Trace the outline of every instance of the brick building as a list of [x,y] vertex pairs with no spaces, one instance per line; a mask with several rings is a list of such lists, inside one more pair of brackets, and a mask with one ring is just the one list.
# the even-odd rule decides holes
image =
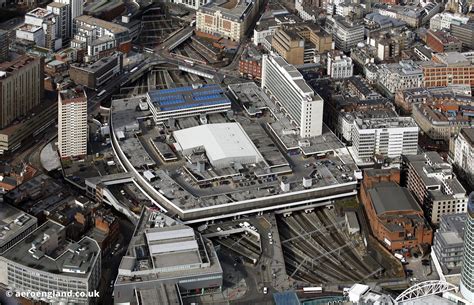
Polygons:
[[433,51],[441,53],[442,52],[446,52],[461,51],[462,47],[462,42],[455,37],[444,31],[438,30],[436,31],[428,30],[426,36],[426,43]]
[[441,87],[451,85],[469,85],[474,88],[474,66],[471,62],[469,53],[450,52],[446,53],[442,53],[434,54],[431,62],[425,62],[422,64],[423,76],[423,87]]
[[416,247],[421,244],[431,244],[433,235],[433,232],[429,225],[426,221],[422,210],[407,188],[400,187],[400,171],[396,170],[380,170],[372,169],[364,171],[364,178],[361,185],[360,199],[364,206],[370,226],[375,237],[386,247],[392,251],[408,248]]

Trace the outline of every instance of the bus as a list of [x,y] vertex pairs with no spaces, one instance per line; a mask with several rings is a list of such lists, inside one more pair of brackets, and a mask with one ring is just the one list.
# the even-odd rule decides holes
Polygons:
[[306,293],[322,293],[322,287],[303,287],[303,292]]
[[97,97],[99,97],[105,94],[106,92],[105,88],[104,90],[102,90],[98,95],[97,93]]

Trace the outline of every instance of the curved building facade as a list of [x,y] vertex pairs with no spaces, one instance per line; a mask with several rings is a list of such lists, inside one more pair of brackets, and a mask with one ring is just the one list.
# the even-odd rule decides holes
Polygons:
[[463,265],[462,269],[461,276],[460,290],[464,298],[466,298],[469,302],[474,303],[474,192],[471,192],[468,203],[468,218],[466,222],[466,226],[464,238],[464,252]]

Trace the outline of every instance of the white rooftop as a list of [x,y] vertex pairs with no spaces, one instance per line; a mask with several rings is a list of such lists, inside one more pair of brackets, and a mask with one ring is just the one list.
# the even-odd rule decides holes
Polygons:
[[181,151],[185,155],[191,155],[194,151],[204,149],[211,164],[215,167],[228,167],[233,163],[248,164],[260,162],[264,160],[262,156],[254,144],[249,138],[239,123],[220,123],[218,124],[207,124],[176,131],[173,134],[176,141],[175,145],[176,149]]

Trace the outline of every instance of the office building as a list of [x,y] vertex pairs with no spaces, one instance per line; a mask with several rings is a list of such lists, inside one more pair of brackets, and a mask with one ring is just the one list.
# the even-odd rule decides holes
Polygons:
[[315,56],[328,51],[332,48],[332,37],[315,25],[289,25],[287,26],[283,26],[274,33],[271,43],[272,49],[285,59],[289,64],[296,65],[301,65],[307,63],[313,63],[316,61]]
[[403,155],[413,155],[417,153],[418,147],[418,127],[413,119],[409,117],[392,117],[388,118],[355,119],[353,124],[352,135],[353,149],[356,158],[363,160],[369,160],[378,155],[390,158],[399,158]]
[[131,40],[128,28],[115,23],[89,16],[84,15],[74,18],[74,36],[70,47],[83,50],[87,53],[86,61],[93,61],[103,57],[109,56],[117,50],[127,54],[131,49]]
[[87,87],[91,89],[97,89],[104,85],[122,72],[123,66],[123,54],[119,52],[115,52],[115,53],[97,60],[97,61],[87,64],[81,64],[71,65],[69,71],[71,79],[76,83]]
[[231,107],[231,102],[219,85],[212,85],[192,86],[150,91],[146,95],[146,100],[155,122],[158,123],[168,122],[169,119],[193,116],[198,116],[201,114],[227,112]]
[[448,30],[452,29],[452,26],[459,26],[468,23],[469,19],[467,16],[459,14],[455,14],[445,11],[446,12],[439,13],[433,16],[434,17],[430,19],[430,28],[432,31],[443,30]]
[[4,30],[0,29],[0,63],[1,63],[8,60],[9,58],[9,48],[10,36],[9,32]]
[[286,9],[278,7],[274,7],[276,8],[266,10],[266,11],[260,18],[256,23],[253,34],[253,42],[255,46],[264,45],[266,38],[271,38],[274,33],[283,25],[288,24],[297,24],[300,20],[298,16],[290,14]]
[[474,303],[474,247],[473,249],[474,241],[474,191],[469,195],[468,212],[468,218],[466,222],[466,226],[464,236],[464,242],[463,265],[461,275],[460,290],[461,294],[470,302]]
[[23,212],[12,206],[5,203],[0,204],[0,227],[2,228],[0,234],[0,255],[6,252],[8,249],[35,230],[37,226],[37,219],[29,214]]
[[465,105],[469,105],[474,102],[474,99],[471,95],[471,90],[470,86],[460,85],[453,85],[448,87],[418,88],[405,89],[397,91],[395,98],[395,105],[401,108],[405,113],[411,113],[413,105],[418,104],[430,104],[441,105],[446,104]]
[[431,61],[427,62],[423,62],[422,66],[423,74],[423,87],[442,87],[450,85],[468,85],[474,88],[474,66],[472,56],[470,53],[448,52],[449,53],[440,53],[434,54]]
[[431,48],[435,52],[441,53],[442,52],[446,52],[461,51],[462,45],[461,41],[455,37],[444,31],[438,30],[436,31],[428,30],[426,36],[426,42],[427,46]]
[[435,233],[433,244],[433,250],[436,257],[441,266],[443,273],[450,274],[460,273],[462,262],[464,246],[464,234],[465,224],[468,217],[466,213],[458,213],[456,214],[450,214],[442,215],[440,219],[439,228]]
[[416,63],[410,60],[403,60],[397,63],[387,64],[382,64],[378,66],[378,82],[386,92],[387,94],[392,95],[400,90],[420,87],[422,85],[423,77],[423,72],[420,66]]
[[394,169],[390,170],[385,170],[372,169],[364,171],[364,179],[361,184],[360,198],[366,212],[370,226],[375,237],[387,248],[392,251],[404,249],[416,248],[423,244],[431,244],[433,235],[433,232],[429,225],[426,221],[422,210],[408,189],[400,186],[400,172]]
[[466,102],[471,103],[472,99],[465,99],[464,101],[439,104],[434,103],[418,104],[412,106],[412,116],[423,132],[431,139],[437,141],[441,140],[447,142],[462,128],[474,127],[474,121],[472,115],[471,104],[464,105]]
[[12,61],[6,62],[0,64],[0,86],[1,90],[0,101],[0,128],[2,129],[6,127],[19,117],[28,115],[30,110],[40,103],[43,96],[43,59],[27,55],[23,55]]
[[247,0],[245,1],[211,1],[204,5],[200,6],[196,14],[196,30],[219,37],[221,37],[235,41],[240,41],[254,20],[259,9],[260,0]]
[[474,49],[474,22],[467,22],[469,23],[459,25],[455,24],[451,25],[451,34],[457,38],[461,41],[463,46],[468,48],[470,49]]
[[438,224],[442,215],[460,213],[465,213],[467,209],[467,198],[465,190],[456,178],[453,172],[452,167],[449,163],[445,162],[437,152],[428,152],[418,155],[404,156],[403,164],[407,175],[407,188],[412,191],[424,210],[427,218],[432,224]]
[[87,98],[84,91],[77,89],[72,90],[63,90],[58,93],[58,148],[61,159],[64,159],[84,158],[87,154],[87,142],[88,136],[87,113]]
[[88,237],[84,237],[77,242],[71,242],[66,237],[66,227],[52,221],[47,221],[26,237],[14,245],[0,257],[0,282],[11,291],[26,294],[32,291],[31,297],[33,301],[44,301],[44,292],[54,292],[47,301],[51,303],[69,302],[83,304],[92,301],[87,295],[97,289],[100,281],[101,267],[100,249],[96,241]]
[[327,73],[331,78],[338,79],[347,78],[352,77],[353,73],[353,68],[354,66],[351,58],[345,55],[340,51],[335,50],[328,53],[327,58]]
[[[175,298],[180,300],[181,296],[200,295],[213,290],[219,290],[223,283],[223,272],[216,253],[211,241],[203,237],[190,227],[186,226],[155,210],[144,208],[141,214],[126,253],[122,259],[114,286],[114,302],[121,304],[135,304],[136,296],[140,295],[143,301],[157,304],[175,304]],[[151,295],[156,297],[147,300],[143,299]],[[173,297],[173,303],[169,299]]]
[[249,78],[254,79],[260,80],[262,75],[262,57],[261,53],[253,48],[249,47],[243,53],[239,61],[239,71],[241,76],[244,76]]
[[358,43],[364,42],[364,25],[356,22],[351,21],[340,16],[328,16],[326,22],[326,28],[328,32],[333,34],[333,38],[335,43],[335,48],[344,52],[349,52],[351,49],[356,47]]
[[300,72],[293,66],[288,64],[282,57],[272,54],[263,56],[263,64],[262,87],[277,103],[281,105],[294,124],[298,127],[302,138],[314,137],[322,134],[322,126],[323,102],[322,98],[309,87]]
[[171,3],[180,4],[189,8],[197,10],[201,6],[206,4],[211,1],[207,0],[172,0]]
[[62,46],[61,34],[59,28],[59,21],[53,13],[43,8],[38,7],[26,13],[24,22],[16,31],[16,38],[33,42],[38,46],[54,51],[59,50]]
[[462,128],[453,140],[454,142],[454,158],[453,162],[461,169],[466,173],[472,177],[474,177],[474,127],[468,128]]

